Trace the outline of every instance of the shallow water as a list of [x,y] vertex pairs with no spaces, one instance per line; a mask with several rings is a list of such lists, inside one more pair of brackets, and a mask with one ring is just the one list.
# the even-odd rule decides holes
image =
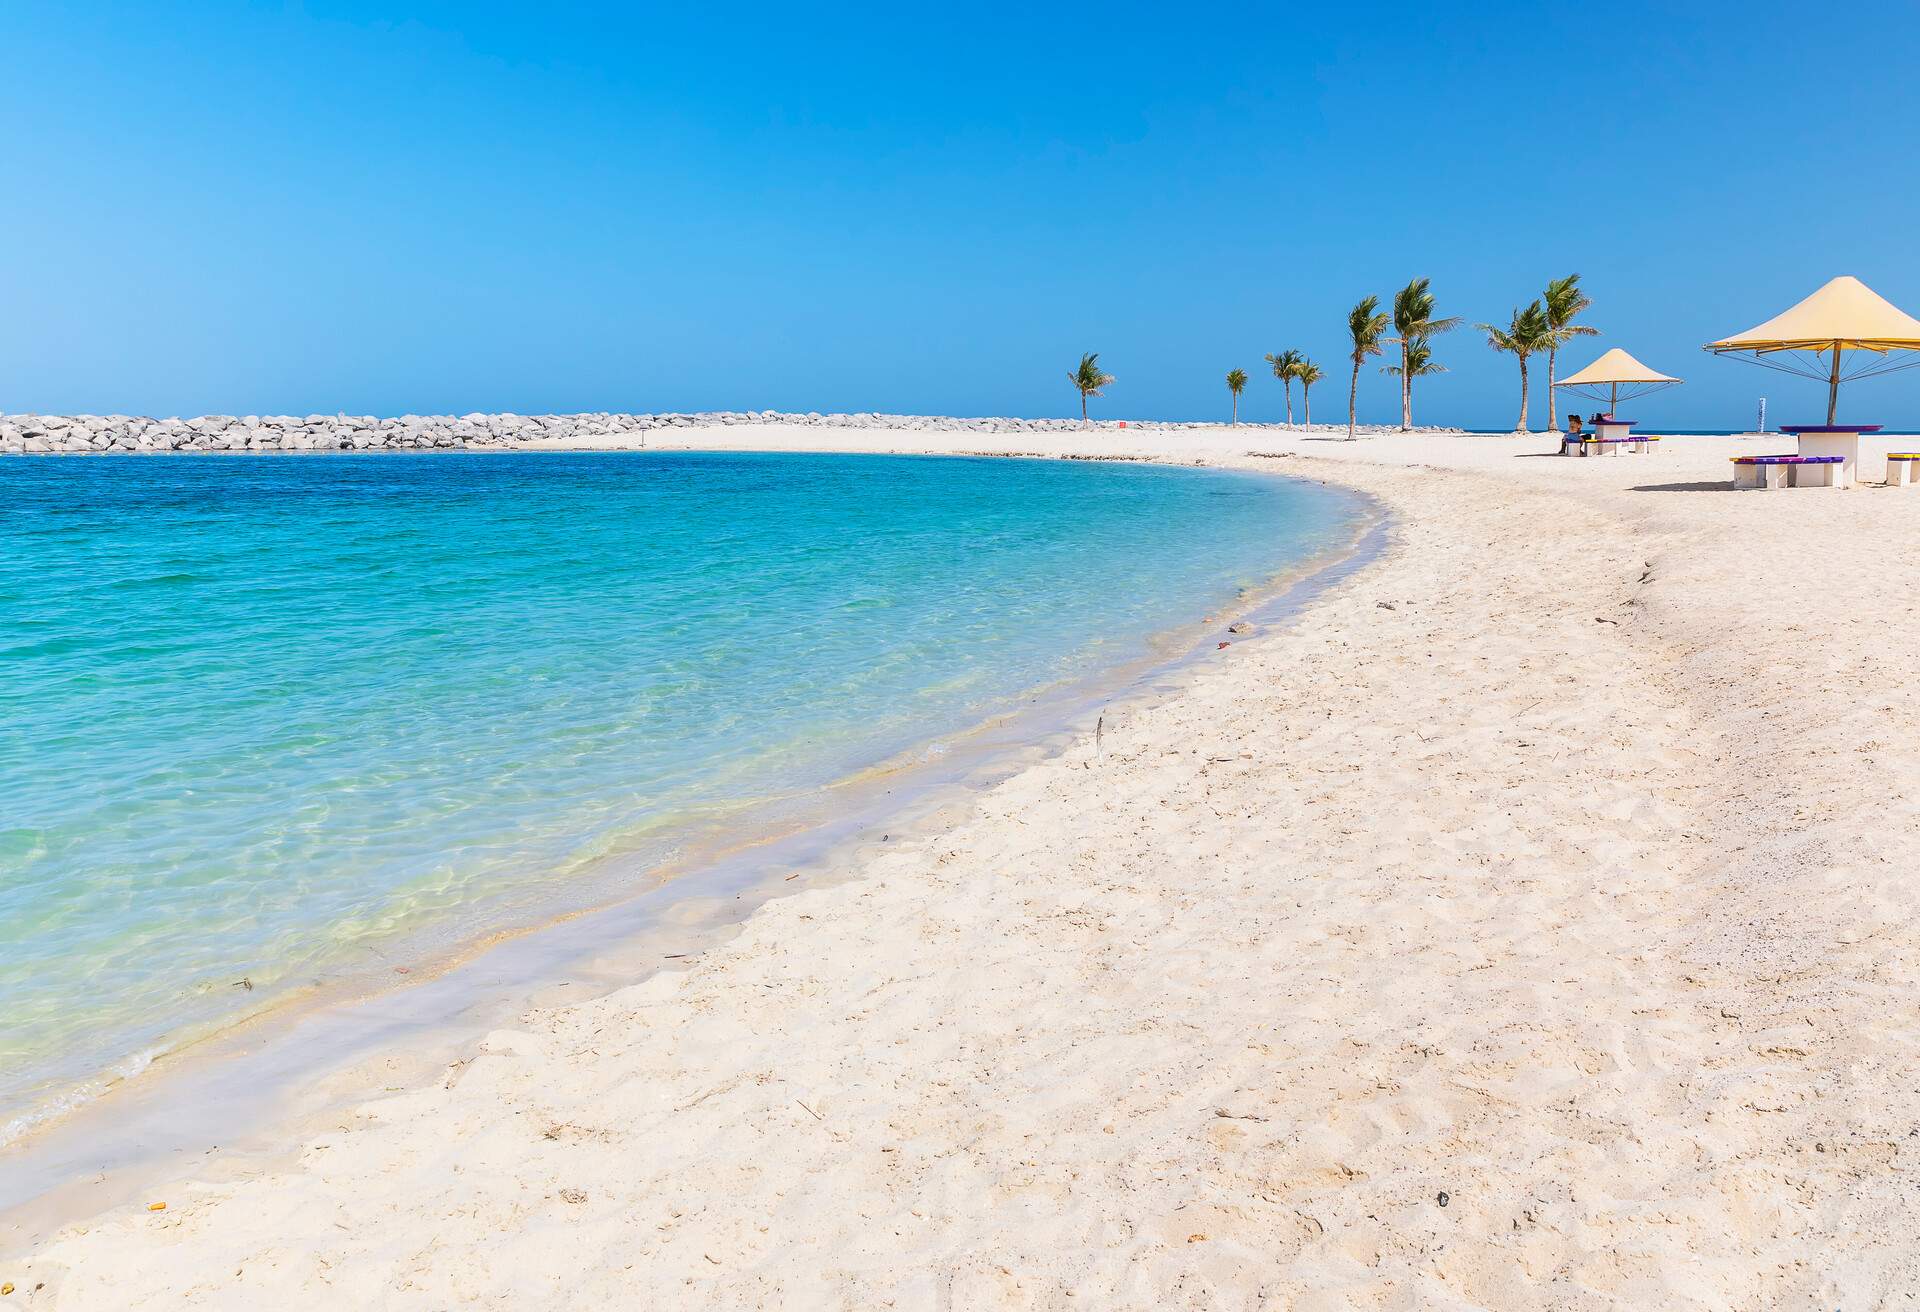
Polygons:
[[1314,486],[1219,472],[1077,462],[758,454],[625,453],[271,458],[156,457],[0,461],[0,1125],[16,1133],[43,1109],[183,1035],[258,1009],[300,985],[378,966],[388,954],[537,919],[591,871],[668,861],[688,834],[721,832],[851,772],[963,730],[1033,691],[1145,654],[1152,636],[1189,624],[1351,533],[1352,506]]

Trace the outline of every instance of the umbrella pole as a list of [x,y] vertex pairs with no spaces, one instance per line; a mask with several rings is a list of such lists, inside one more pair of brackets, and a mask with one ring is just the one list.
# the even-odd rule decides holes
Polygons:
[[1609,418],[1614,417],[1617,413],[1617,392],[1618,384],[1617,381],[1610,384]]
[[1830,385],[1829,404],[1826,423],[1830,426],[1836,424],[1837,396],[1840,379],[1840,344],[1836,341],[1832,349],[1832,361],[1829,381]]

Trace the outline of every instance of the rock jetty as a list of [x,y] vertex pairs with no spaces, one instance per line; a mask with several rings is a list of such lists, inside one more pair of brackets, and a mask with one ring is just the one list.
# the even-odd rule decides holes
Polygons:
[[[722,411],[693,414],[588,413],[567,415],[469,414],[462,416],[404,415],[390,418],[312,414],[304,417],[208,415],[190,419],[122,416],[0,414],[0,454],[83,454],[193,452],[272,452],[507,449],[632,436],[641,445],[647,433],[659,430],[774,424],[808,427],[1005,433],[1078,431],[1084,426],[1077,419],[966,418],[868,413],[839,414]],[[1129,429],[1165,430],[1216,427],[1204,423],[1124,421]],[[1249,432],[1306,430],[1283,425],[1242,423]],[[1091,431],[1120,431],[1122,421],[1095,421]],[[1369,435],[1397,431],[1388,426],[1366,425],[1358,430]],[[1315,425],[1314,431],[1344,431],[1344,425]],[[1421,429],[1425,432],[1460,432],[1456,429]]]

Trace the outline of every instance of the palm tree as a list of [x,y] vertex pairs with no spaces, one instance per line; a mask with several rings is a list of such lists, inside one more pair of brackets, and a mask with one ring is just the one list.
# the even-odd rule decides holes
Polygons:
[[[1446,373],[1446,365],[1434,362],[1434,351],[1425,338],[1413,338],[1413,342],[1402,342],[1399,365],[1380,365],[1380,372],[1400,376],[1400,395],[1403,401],[1410,397],[1413,378],[1424,378],[1435,373]],[[1402,425],[1403,431],[1412,425]]]
[[1349,312],[1348,327],[1352,343],[1352,379],[1350,387],[1349,426],[1349,440],[1354,440],[1357,417],[1357,382],[1361,367],[1367,357],[1381,354],[1381,339],[1389,323],[1389,315],[1377,310],[1378,296],[1367,296]]
[[1286,398],[1287,425],[1292,427],[1293,419],[1291,404],[1291,384],[1296,375],[1297,366],[1305,359],[1298,350],[1289,349],[1277,354],[1267,354],[1264,358],[1271,365],[1274,376],[1283,382]]
[[1557,402],[1557,349],[1575,336],[1597,335],[1597,330],[1587,325],[1575,325],[1571,321],[1591,305],[1591,301],[1578,289],[1580,275],[1576,274],[1550,281],[1543,297],[1544,312],[1553,338],[1547,347],[1549,362],[1549,397],[1550,417],[1548,432],[1555,432],[1559,430]]
[[1311,427],[1310,396],[1311,383],[1322,380],[1324,373],[1318,365],[1303,357],[1294,368],[1293,376],[1302,383],[1303,391],[1304,423]]
[[1232,417],[1230,421],[1230,425],[1237,425],[1237,406],[1239,397],[1248,380],[1248,376],[1244,370],[1236,368],[1227,373],[1226,380],[1232,399]]
[[1071,384],[1075,386],[1080,395],[1083,413],[1083,426],[1089,422],[1087,406],[1089,397],[1102,395],[1102,389],[1116,381],[1113,376],[1102,372],[1098,364],[1098,353],[1084,353],[1076,370],[1067,375]]
[[[1394,296],[1393,320],[1401,350],[1401,367],[1391,371],[1401,378],[1402,431],[1411,429],[1411,379],[1419,375],[1409,369],[1409,357],[1416,346],[1423,345],[1431,336],[1450,331],[1463,321],[1457,316],[1441,319],[1434,318],[1435,300],[1430,291],[1430,278],[1418,278],[1411,281]],[[1436,368],[1426,372],[1442,371]]]
[[1528,432],[1528,359],[1532,354],[1550,348],[1554,336],[1540,300],[1536,299],[1524,310],[1515,310],[1507,328],[1485,323],[1476,325],[1488,334],[1488,342],[1494,349],[1515,354],[1519,362],[1521,386],[1521,403],[1517,432]]

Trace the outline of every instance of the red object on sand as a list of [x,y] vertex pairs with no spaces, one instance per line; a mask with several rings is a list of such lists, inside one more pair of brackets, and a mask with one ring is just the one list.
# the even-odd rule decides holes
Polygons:
[[1127,426],[1127,421],[1118,421],[1118,428],[1125,429]]

